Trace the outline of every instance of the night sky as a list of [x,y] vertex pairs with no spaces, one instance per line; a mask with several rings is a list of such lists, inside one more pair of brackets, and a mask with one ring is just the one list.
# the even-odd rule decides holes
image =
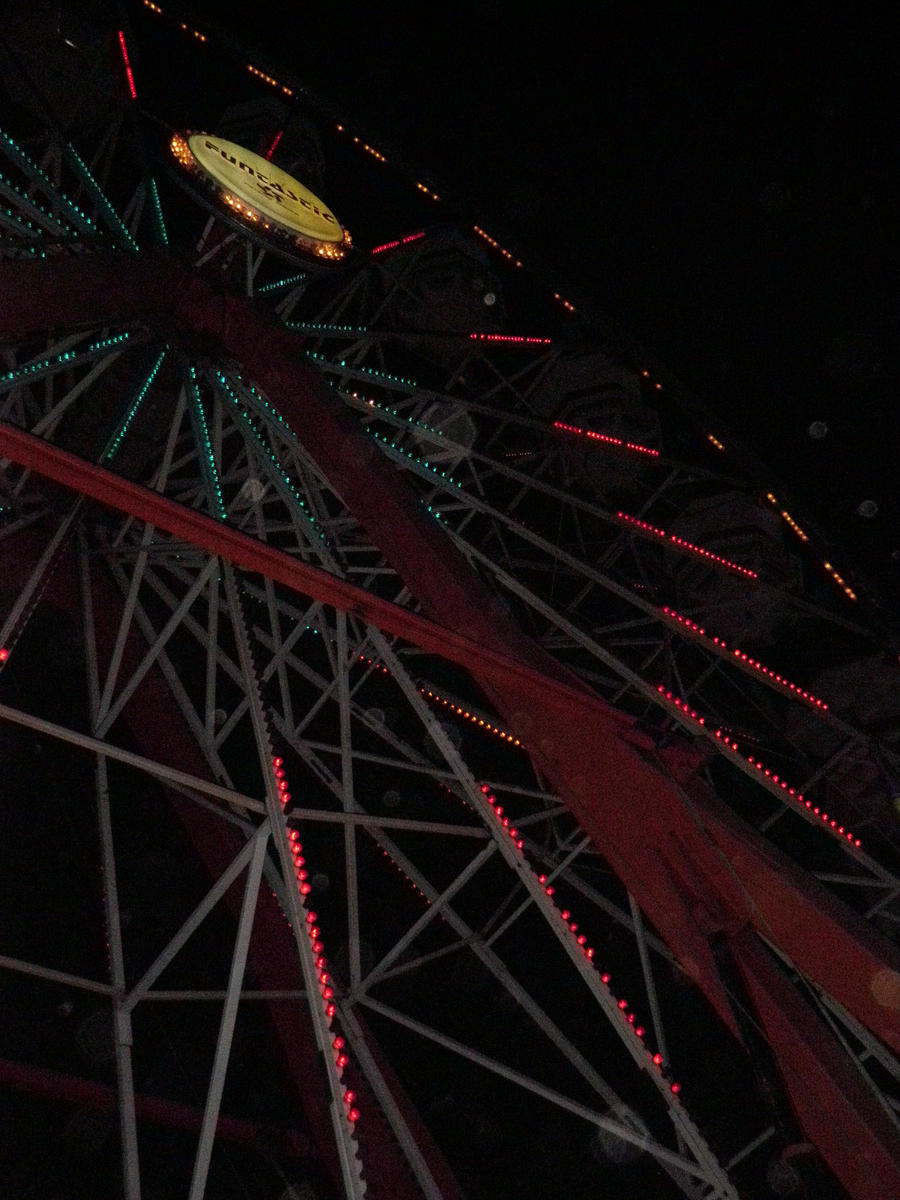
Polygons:
[[[398,12],[398,6],[373,6],[339,23],[332,10],[288,5],[279,20],[261,24],[251,6],[237,12],[203,2],[193,6],[199,22],[216,21],[275,67],[283,65],[336,105],[394,159],[401,159],[481,216],[486,227],[530,264],[542,264],[584,315],[598,314],[642,346],[659,377],[680,382],[707,407],[718,429],[732,430],[763,458],[791,507],[823,535],[830,554],[887,598],[900,591],[900,514],[892,472],[900,426],[894,398],[898,382],[898,275],[897,68],[886,31],[870,12],[836,14],[813,4],[623,4],[555,5],[533,20],[518,6],[491,4]],[[876,500],[879,514],[868,520],[855,512],[863,500]],[[817,420],[828,424],[827,436],[813,440],[807,430]]]

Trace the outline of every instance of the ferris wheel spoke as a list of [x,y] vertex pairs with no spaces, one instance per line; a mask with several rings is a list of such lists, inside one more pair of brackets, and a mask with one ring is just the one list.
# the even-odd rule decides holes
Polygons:
[[91,240],[109,238],[113,243],[130,250],[138,248],[131,233],[73,145],[58,133],[51,133],[36,156],[32,156],[8,133],[0,132],[0,153],[4,156],[16,178],[4,183],[3,194],[55,239],[85,238]]
[[[634,1016],[630,1015],[627,1021],[623,1020],[624,1002],[615,1002],[611,997],[605,981],[597,976],[590,962],[585,967],[584,936],[573,937],[578,925],[564,924],[565,933],[560,932],[559,911],[548,898],[546,884],[540,883],[521,857],[522,841],[510,841],[519,837],[517,831],[504,817],[502,824],[489,815],[497,812],[492,798],[486,798],[484,786],[478,788],[455,749],[422,701],[413,682],[379,635],[372,631],[373,640],[406,694],[409,702],[417,711],[463,788],[469,804],[482,815],[508,865],[514,868],[539,911],[560,939],[572,962],[580,971],[600,1007],[612,1020],[613,1026],[639,1065],[644,1065],[644,1058],[649,1055],[639,1038],[636,1045]],[[663,1086],[660,1093],[665,1097],[679,1090],[674,1084],[670,1090]],[[569,914],[563,911],[563,917],[568,918]]]
[[[404,865],[406,866],[410,869],[412,869],[411,864],[407,863]],[[336,786],[333,785],[333,790],[337,790]],[[426,881],[422,880],[423,884]]]

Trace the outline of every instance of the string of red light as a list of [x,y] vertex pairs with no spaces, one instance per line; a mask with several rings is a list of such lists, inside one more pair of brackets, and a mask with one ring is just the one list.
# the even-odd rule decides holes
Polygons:
[[[569,909],[559,907],[553,898],[555,891],[546,874],[539,874],[537,880],[546,895],[558,912],[577,948],[597,971],[597,965],[594,961],[594,951]],[[519,830],[491,790],[489,784],[481,784],[479,789],[503,833],[509,838],[518,854],[524,859],[524,840]],[[645,1037],[645,1029],[637,1020],[634,1012],[629,1010],[628,1002],[624,997],[616,998],[609,988],[611,977],[608,972],[601,972],[598,977],[616,1004],[616,1010],[620,1013],[624,1028],[641,1040]],[[665,1078],[671,1095],[677,1097],[681,1089],[680,1084],[669,1079],[661,1054],[646,1049],[647,1061]],[[432,902],[419,886],[382,846],[382,852],[428,906]],[[358,659],[383,675],[391,675],[387,667],[368,656],[360,654]],[[302,855],[298,853],[294,862],[299,862],[298,877],[301,893],[306,894],[309,890],[303,865]],[[419,687],[419,692],[435,699],[435,693]],[[295,845],[299,845],[299,836],[292,831],[291,836]],[[321,961],[324,968],[324,957]],[[327,975],[324,981],[327,986]]]
[[682,720],[693,723],[703,729],[705,735],[723,747],[728,756],[742,765],[747,764],[758,773],[758,782],[769,791],[783,801],[787,797],[794,801],[800,811],[810,818],[817,818],[822,825],[836,836],[860,849],[861,840],[826,812],[805,797],[754,756],[742,754],[736,741],[720,728],[713,729],[707,726],[705,718],[699,715],[691,706],[660,684],[656,686],[658,694],[670,704]]
[[[637,1022],[634,1012],[630,1011],[627,1000],[623,997],[616,998],[610,990],[611,976],[607,971],[600,973],[594,960],[595,954],[585,934],[579,931],[579,926],[569,908],[560,908],[554,898],[556,889],[545,874],[539,874],[536,879],[567,928],[569,935],[577,948],[599,974],[600,981],[606,989],[609,996],[616,1001],[616,1008],[620,1014],[624,1027],[640,1040],[644,1038],[645,1028]],[[498,823],[512,842],[519,854],[523,855],[523,839],[487,784],[481,784],[479,790],[486,800]],[[645,1048],[648,1064],[653,1066],[667,1080],[670,1093],[676,1097],[681,1090],[680,1084],[670,1080],[661,1055]]]
[[[328,970],[316,914],[313,910],[307,908],[307,897],[311,890],[299,832],[295,829],[289,829],[288,834],[296,884],[300,904],[305,914],[306,934],[310,942],[325,1019],[330,1026],[336,1011],[331,975]],[[271,763],[282,809],[286,810],[291,797],[281,756],[272,756]],[[332,1042],[335,1066],[340,1077],[349,1061],[343,1037],[336,1036]],[[346,1119],[352,1126],[358,1121],[360,1114],[355,1105],[356,1096],[352,1090],[347,1089],[342,1092]]]
[[426,236],[425,231],[422,230],[382,244],[375,247],[369,251],[371,256],[376,256],[392,249],[420,240]]
[[117,36],[120,52],[124,67],[127,83],[132,101],[137,99],[137,93],[133,74],[129,58],[124,32],[121,29],[117,31]]
[[757,572],[743,566],[668,532],[641,519],[619,511],[616,515],[616,519],[629,526],[634,527],[644,536],[654,539],[658,539],[676,546],[680,549],[718,564],[752,579],[758,578]]
[[662,606],[659,611],[666,617],[669,624],[682,627],[680,631],[687,631],[688,636],[694,635],[694,639],[713,646],[728,660],[734,660],[736,664],[758,674],[775,683],[796,697],[823,711],[828,709],[828,704],[785,678],[738,648],[729,646],[725,640],[713,635],[707,634],[705,629],[668,606]]
[[551,345],[551,338],[493,333],[470,333],[468,339],[472,340],[496,343],[510,343],[534,345]]
[[558,421],[553,421],[553,428],[589,439],[620,447],[626,448],[649,456],[658,457],[659,451],[641,444],[629,441],[607,434]]

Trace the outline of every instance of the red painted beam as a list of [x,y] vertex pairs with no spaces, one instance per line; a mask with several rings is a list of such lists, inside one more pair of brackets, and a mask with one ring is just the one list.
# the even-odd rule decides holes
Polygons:
[[[292,590],[358,617],[380,629],[463,666],[473,673],[483,668],[504,685],[518,679],[521,685],[543,690],[549,687],[565,703],[586,703],[630,732],[631,722],[585,691],[580,682],[551,659],[555,677],[550,677],[540,668],[511,655],[506,649],[420,615],[288,555],[211,518],[18,429],[0,421],[0,453],[17,464],[122,513],[128,513],[241,568],[262,575]],[[631,732],[634,742],[649,750],[653,742]],[[482,616],[479,633],[484,636],[488,627]],[[485,591],[483,604],[496,604]],[[699,761],[692,756],[685,756],[691,764]],[[532,643],[532,652],[541,653]]]
[[829,1148],[827,1160],[851,1196],[877,1200],[900,1196],[900,1166],[896,1129],[817,1014],[813,1014],[758,940],[745,931],[731,940],[733,954],[753,1001],[756,1014],[775,1057],[802,1127],[827,1131]]

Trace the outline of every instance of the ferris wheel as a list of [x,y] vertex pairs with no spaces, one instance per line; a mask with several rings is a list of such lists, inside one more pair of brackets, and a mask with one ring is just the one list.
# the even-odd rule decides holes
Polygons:
[[[900,859],[897,667],[877,604],[830,558],[766,472],[627,346],[597,340],[566,300],[478,222],[444,217],[436,185],[409,173],[299,85],[144,0],[128,30],[86,29],[70,74],[65,28],[24,17],[12,28],[0,150],[0,544],[5,918],[0,923],[0,1073],[13,1183],[80,1195],[437,1198],[538,1195],[724,1198],[775,1195],[876,1197],[900,1194]],[[147,57],[164,45],[237,98],[178,127],[143,97],[136,47]]]

